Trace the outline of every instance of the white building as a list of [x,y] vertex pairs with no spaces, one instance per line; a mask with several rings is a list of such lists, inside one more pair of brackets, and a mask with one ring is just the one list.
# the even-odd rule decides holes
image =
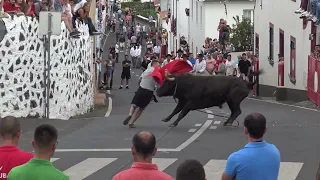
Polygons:
[[[259,65],[260,69],[264,69],[265,73],[259,77],[260,85],[260,96],[272,96],[278,85],[279,76],[278,71],[278,55],[284,58],[284,84],[287,93],[286,96],[288,100],[299,101],[307,99],[307,95],[306,91],[307,87],[308,65],[308,55],[310,55],[312,50],[315,45],[318,38],[314,35],[314,40],[310,41],[309,36],[312,32],[316,35],[316,28],[311,23],[305,24],[303,20],[298,18],[301,16],[294,13],[300,6],[301,0],[296,1],[290,0],[269,0],[261,2],[261,0],[257,2],[254,14],[255,43],[255,47],[259,55]],[[272,61],[268,60],[271,59],[275,62],[272,67]]]
[[225,2],[220,0],[189,0],[190,7],[189,30],[189,44],[191,52],[196,53],[200,52],[200,50],[204,44],[205,37],[218,38],[218,32],[217,30],[218,24],[221,18],[225,19],[230,26],[235,23],[233,17],[238,16],[242,19],[242,17],[249,18],[253,20],[253,16],[254,2],[251,0],[229,0]]

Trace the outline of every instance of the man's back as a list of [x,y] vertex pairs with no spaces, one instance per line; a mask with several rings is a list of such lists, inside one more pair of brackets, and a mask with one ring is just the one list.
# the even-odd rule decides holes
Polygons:
[[227,165],[226,170],[227,175],[231,175],[233,170],[235,174],[237,180],[255,180],[259,179],[268,180],[274,180],[278,179],[279,170],[280,166],[280,152],[273,144],[269,144],[264,141],[260,142],[255,142],[247,144],[244,149],[239,150],[239,151],[234,153],[229,156]]
[[4,146],[0,147],[0,160],[1,158],[0,165],[0,171],[1,177],[5,180],[8,175],[8,174],[12,168],[22,165],[26,163],[32,158],[33,158],[33,154],[26,152],[21,151],[21,150],[14,146]]
[[25,164],[12,169],[10,173],[9,174],[8,179],[13,180],[69,180],[69,177],[59,170],[54,167],[50,161],[36,159],[32,159],[27,163]]
[[157,165],[153,164],[145,163],[141,163],[135,162],[130,169],[126,170],[123,171],[114,176],[113,180],[136,180],[140,179],[157,180],[174,180],[172,177],[163,172],[159,171]]

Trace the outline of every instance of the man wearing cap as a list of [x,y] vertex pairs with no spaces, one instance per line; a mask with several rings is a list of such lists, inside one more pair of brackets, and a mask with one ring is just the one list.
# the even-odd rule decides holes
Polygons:
[[182,58],[183,54],[183,52],[180,48],[177,52],[178,55],[177,56],[178,59]]
[[206,63],[203,58],[205,56],[202,54],[198,54],[198,59],[197,59],[192,71],[193,74],[196,75],[205,75],[206,67]]

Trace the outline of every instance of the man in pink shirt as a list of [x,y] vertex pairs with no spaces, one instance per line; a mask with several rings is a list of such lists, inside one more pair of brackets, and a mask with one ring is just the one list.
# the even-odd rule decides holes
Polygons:
[[142,131],[134,135],[133,139],[132,140],[133,145],[132,145],[131,149],[134,160],[135,161],[130,169],[125,170],[119,173],[113,177],[113,180],[137,180],[141,179],[158,180],[174,180],[173,178],[165,173],[158,170],[158,166],[156,164],[152,164],[152,157],[156,154],[157,150],[156,145],[156,140],[155,136],[151,133]]

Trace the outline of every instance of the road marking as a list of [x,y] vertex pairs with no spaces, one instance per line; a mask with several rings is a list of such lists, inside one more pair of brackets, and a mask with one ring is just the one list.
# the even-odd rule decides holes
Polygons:
[[89,158],[75,165],[64,171],[70,178],[70,180],[81,180],[87,177],[106,166],[116,160],[118,159],[116,158]]
[[[303,165],[303,163],[297,162],[281,162],[280,165],[279,177],[277,178],[280,180],[295,180],[297,177]],[[223,173],[226,166],[226,160],[210,160],[204,167],[207,180],[212,180],[221,179],[222,173]]]
[[196,131],[198,129],[191,129],[187,132],[191,132],[192,133]]
[[214,124],[217,125],[221,123],[221,121],[214,121]]
[[319,110],[305,107],[293,105],[281,103],[280,102],[276,102],[268,100],[257,99],[253,98],[247,98],[247,99],[256,101],[268,103],[280,105],[285,106],[297,108],[307,110],[318,112],[320,112]]
[[51,157],[50,162],[53,162],[59,159],[60,158],[52,158]]
[[199,127],[203,124],[195,124],[196,127]]
[[140,75],[135,75],[138,76]]
[[158,166],[159,171],[163,171],[171,165],[176,161],[179,159],[176,158],[153,158],[152,161],[153,164],[157,164]]
[[[192,136],[175,149],[171,148],[158,148],[157,151],[162,152],[179,152],[181,151],[193,142],[202,134],[203,134],[206,129],[210,126],[213,121],[211,120],[207,120],[199,130],[195,132]],[[55,153],[56,152],[131,152],[131,148],[120,148],[116,149],[56,149]]]
[[217,126],[212,126],[208,129],[217,129]]
[[[131,152],[131,148],[118,148],[113,149],[56,149],[55,153],[56,152]],[[157,151],[160,152],[179,152],[175,149],[171,148],[158,148]]]
[[102,49],[104,49],[108,38],[110,33],[110,30],[107,35],[104,34],[106,37],[103,44]]
[[211,110],[207,109],[204,110],[208,113],[208,119],[213,119],[214,117],[213,113],[212,115],[213,112]]
[[108,97],[108,106],[107,113],[106,111],[105,117],[109,117],[111,113],[112,109],[112,98],[110,97]]
[[181,151],[182,150],[192,143],[193,142],[202,134],[203,134],[206,129],[211,125],[212,121],[213,120],[207,120],[201,128],[188,139],[178,147],[176,149],[177,151]]

